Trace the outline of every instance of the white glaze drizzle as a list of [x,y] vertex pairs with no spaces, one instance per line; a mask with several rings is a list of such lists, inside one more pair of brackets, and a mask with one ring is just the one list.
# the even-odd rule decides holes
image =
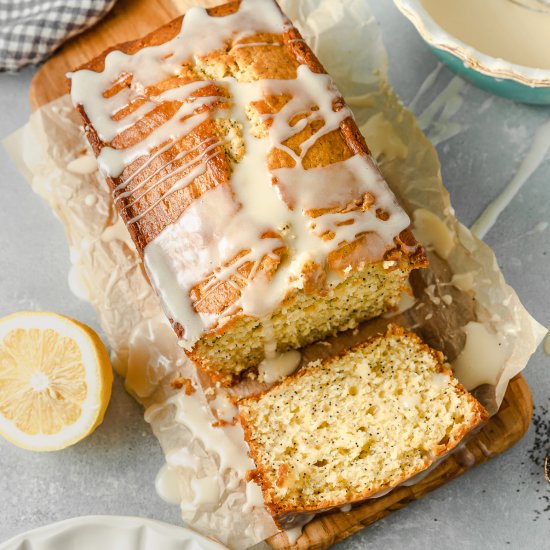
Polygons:
[[402,292],[399,302],[396,308],[387,312],[382,315],[383,318],[390,318],[405,312],[413,307],[417,302],[412,290],[409,286],[407,290]]
[[160,469],[155,479],[155,488],[158,495],[166,502],[170,504],[180,504],[182,500],[178,481],[177,470],[172,466],[168,464],[164,464]]
[[[496,73],[498,69],[517,72],[528,75],[547,74],[550,69],[550,45],[548,39],[550,32],[550,12],[548,0],[485,0],[481,2],[477,0],[422,0],[422,7],[440,28],[428,38],[429,41],[450,49],[454,54],[464,58],[461,54],[466,54],[467,65],[483,72],[492,76]],[[495,73],[487,73],[487,69],[494,69]]]
[[215,413],[218,419],[230,423],[234,422],[238,415],[238,408],[232,401],[227,393],[220,389],[216,392],[216,397],[209,402],[210,407]]
[[[300,66],[296,80],[288,81],[265,80],[252,83],[237,83],[231,78],[225,79],[234,100],[234,118],[241,114],[247,105],[264,94],[277,95],[288,93],[293,97],[273,119],[268,139],[257,139],[249,133],[247,119],[242,118],[247,153],[241,162],[235,165],[232,177],[232,187],[243,208],[238,208],[226,188],[214,188],[195,201],[181,216],[179,220],[165,229],[145,250],[145,264],[151,279],[162,296],[168,315],[186,328],[186,340],[192,342],[205,330],[240,310],[247,314],[262,317],[271,311],[283,300],[291,279],[309,259],[323,266],[329,253],[343,242],[351,242],[360,234],[373,233],[370,239],[370,252],[373,260],[380,259],[387,248],[393,246],[393,237],[408,225],[409,219],[399,207],[379,174],[365,157],[357,155],[339,163],[323,168],[302,169],[301,163],[310,145],[323,135],[337,128],[350,113],[347,109],[333,111],[333,103],[337,96],[329,76],[312,73],[308,67]],[[212,280],[202,291],[215,290],[214,281],[227,281],[246,262],[253,262],[254,266],[239,299],[217,316],[196,313],[189,300],[182,300],[180,296],[188,296],[194,286],[212,272],[212,266],[224,266],[240,251],[249,250],[239,260],[214,272]],[[322,117],[326,124],[302,145],[300,155],[280,144],[303,128],[304,124],[289,125],[289,121],[297,114],[308,111],[316,103],[318,110],[311,113],[312,117]],[[271,281],[256,271],[263,258],[282,246],[291,250],[293,260],[279,269]],[[352,199],[370,192],[376,199],[376,206],[366,211],[356,210],[324,214],[315,218],[305,215],[307,211],[322,207],[345,207]],[[296,163],[296,167],[267,171],[266,154],[273,147],[283,148]],[[286,228],[284,242],[279,238],[252,239],[271,229],[277,231]],[[384,222],[376,216],[375,207],[390,213],[390,219]],[[335,177],[345,177],[350,187],[332,185]],[[294,191],[292,183],[300,181],[300,192]],[[322,239],[330,231],[338,238]]]
[[259,485],[258,485],[253,481],[248,481],[246,485],[245,493],[246,497],[246,502],[243,508],[243,513],[250,513],[255,508],[259,508],[264,506],[264,499],[262,491]]
[[233,484],[238,484],[240,480],[244,479],[247,472],[255,467],[248,455],[249,450],[244,438],[243,430],[240,425],[225,426],[223,430],[212,425],[216,419],[212,414],[207,414],[208,406],[204,399],[197,392],[191,395],[186,395],[183,391],[169,398],[165,404],[151,406],[145,412],[145,421],[150,422],[154,415],[163,412],[166,406],[175,406],[175,420],[190,431],[194,439],[201,442],[207,452],[218,457],[221,474],[235,472],[238,476],[233,480]]
[[433,86],[436,81],[439,74],[443,66],[442,62],[438,62],[435,68],[428,75],[419,88],[415,96],[408,105],[408,109],[414,112],[416,111],[416,108],[423,95]]
[[78,174],[85,175],[94,173],[97,169],[97,162],[96,158],[89,154],[85,154],[78,157],[69,162],[66,167],[68,171]]
[[[263,318],[272,312],[293,285],[299,287],[303,264],[313,261],[326,271],[327,256],[342,244],[353,242],[360,235],[369,234],[365,261],[379,261],[387,249],[394,247],[394,237],[409,225],[409,218],[398,204],[369,157],[358,155],[327,167],[304,170],[302,163],[310,147],[321,137],[339,128],[345,119],[352,116],[348,108],[334,107],[341,98],[329,75],[313,73],[305,64],[298,68],[296,80],[262,80],[243,84],[228,76],[216,81],[195,81],[152,95],[147,87],[180,74],[182,64],[237,42],[233,47],[282,45],[268,42],[237,43],[244,38],[264,31],[282,35],[287,23],[270,0],[243,0],[237,13],[223,17],[210,17],[202,7],[188,11],[177,37],[161,45],[145,48],[130,56],[116,50],[107,55],[103,72],[82,70],[72,74],[72,100],[77,105],[82,105],[96,132],[106,144],[97,158],[101,171],[110,178],[124,177],[115,190],[115,201],[125,200],[123,208],[130,208],[163,183],[170,182],[159,197],[129,219],[128,224],[136,223],[172,194],[185,188],[208,169],[209,162],[222,152],[221,144],[210,138],[164,162],[145,178],[127,189],[146,167],[213,115],[215,105],[231,111],[231,118],[242,124],[246,155],[232,166],[231,187],[217,185],[191,203],[176,222],[167,226],[144,250],[145,267],[164,304],[167,315],[184,327],[186,344],[191,345],[205,331],[220,325],[238,312]],[[138,143],[121,150],[109,145],[111,141],[165,102],[177,102],[177,113]],[[260,139],[251,135],[251,123],[244,114],[251,103],[267,96],[283,96],[290,98],[278,113],[260,117],[270,124],[267,138]],[[201,313],[200,302],[192,303],[190,293],[202,282],[201,301],[218,288],[217,283],[225,283],[237,290],[239,297],[218,314]],[[296,151],[282,144],[314,121],[324,122]],[[296,166],[268,171],[267,155],[274,147],[285,152]],[[208,86],[226,90],[228,94],[200,96],[200,90]],[[124,117],[115,117],[117,112],[136,101],[144,102]],[[272,259],[277,269],[270,277],[261,268],[264,260]],[[105,98],[104,90],[128,81],[117,93]],[[289,258],[280,265],[276,249],[286,249]],[[127,167],[142,157],[143,163],[129,175]],[[390,216],[384,221],[376,214],[382,210]],[[252,265],[246,278],[239,269]],[[368,195],[371,204],[356,204]]]
[[421,129],[426,132],[435,147],[436,146],[456,135],[460,132],[461,128],[459,123],[450,119],[459,111],[463,101],[460,93],[466,85],[465,81],[456,75],[449,82],[447,86],[443,90],[418,117],[418,123]]
[[[458,77],[453,77],[444,88],[441,93],[437,95],[419,115],[418,122],[420,127],[427,135],[432,142],[434,147],[456,135],[461,131],[461,127],[459,123],[451,119],[458,111],[463,104],[463,100],[460,94],[466,83]],[[419,88],[414,98],[409,104],[408,108],[417,114],[418,105],[437,80],[443,65],[437,62],[435,69],[430,72]]]
[[528,152],[515,175],[498,197],[487,207],[474,224],[470,228],[473,234],[482,239],[496,222],[499,216],[510,203],[519,191],[544,160],[550,148],[550,119],[539,127],[536,132],[530,148]]
[[291,350],[280,354],[278,354],[273,358],[267,357],[262,361],[258,367],[259,380],[266,383],[273,383],[278,381],[293,373],[297,368],[301,360],[301,353],[295,350]]
[[291,350],[281,353],[277,351],[277,341],[273,325],[269,316],[262,319],[262,336],[264,344],[264,353],[265,357],[258,366],[258,378],[260,382],[271,384],[293,373],[299,365],[301,360],[301,353],[295,350]]
[[550,224],[549,222],[544,221],[537,223],[529,230],[524,233],[520,234],[513,238],[509,239],[504,242],[499,243],[492,248],[503,248],[513,246],[517,246],[518,242],[520,242],[527,237],[541,233],[545,232],[548,228]]
[[[200,155],[197,161],[192,161],[182,167],[182,169],[193,166],[192,170],[178,180],[154,202],[135,216],[129,219],[127,224],[130,225],[140,220],[149,212],[175,192],[186,187],[206,171],[206,163],[222,152],[218,150],[208,156]],[[158,180],[153,187],[155,187],[163,181],[171,177],[179,171],[177,170]],[[137,199],[124,208],[131,206],[140,199]],[[205,152],[209,149],[208,147]],[[146,192],[150,190],[149,188]]]
[[[191,167],[198,163],[205,163],[204,156],[221,143],[212,138],[208,138],[197,145],[188,150],[183,151],[179,153],[171,160],[163,164],[152,173],[141,181],[138,185],[134,186],[131,191],[124,191],[117,195],[115,199],[115,203],[125,198],[130,196],[143,187],[158,174],[179,160],[183,160],[191,154],[200,149],[202,146],[207,145],[207,147],[201,151],[199,155],[179,166],[168,174],[154,183],[157,185],[169,178],[182,172],[187,168]],[[150,187],[133,199],[133,201],[124,206],[127,208],[133,205],[154,188]],[[125,181],[117,186],[116,190],[126,188],[130,182],[137,175],[137,171],[129,176]],[[174,144],[172,141],[168,143],[170,147]]]
[[[81,70],[69,74],[73,104],[83,106],[91,123],[101,139],[107,143],[144,116],[160,103],[169,100],[184,100],[209,83],[208,81],[197,81],[172,89],[150,98],[135,111],[120,121],[114,120],[113,115],[123,107],[136,100],[144,100],[144,91],[147,87],[180,74],[182,64],[212,52],[224,49],[229,41],[236,38],[236,34],[244,28],[251,31],[239,34],[238,39],[255,34],[260,31],[281,34],[285,31],[287,24],[275,3],[268,0],[244,0],[236,13],[221,17],[210,17],[205,9],[200,7],[191,8],[183,19],[180,32],[172,39],[160,45],[143,48],[132,55],[115,50],[106,55],[103,71]],[[175,116],[136,146],[121,150],[104,146],[98,159],[101,172],[111,177],[118,177],[124,168],[137,158],[149,154],[154,147],[162,144],[167,137],[175,138],[185,135],[207,118],[203,112],[183,122],[179,119],[192,114],[201,104],[220,99],[199,97],[188,103],[183,103]],[[130,75],[131,85],[109,98],[104,97],[104,91]]]
[[293,527],[287,529],[283,532],[286,534],[288,541],[290,545],[294,545],[301,536],[303,532],[304,526],[315,518],[315,514],[306,514],[297,517],[295,522],[297,525]]
[[236,44],[232,46],[231,50],[240,49],[246,47],[280,47],[284,44],[282,44],[278,42],[249,42],[247,43],[242,43]]
[[199,506],[209,505],[210,507],[214,507],[218,505],[220,497],[220,492],[219,481],[217,476],[210,477],[209,475],[205,477],[197,478],[196,477],[192,478],[190,483],[193,494],[193,500],[187,504],[191,509],[195,509]]

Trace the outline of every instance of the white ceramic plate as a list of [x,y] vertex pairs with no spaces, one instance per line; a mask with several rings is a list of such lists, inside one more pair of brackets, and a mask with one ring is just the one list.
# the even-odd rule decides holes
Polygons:
[[146,518],[111,516],[86,516],[66,520],[33,530],[15,537],[0,545],[0,550],[70,550],[227,550],[224,546],[205,538],[190,530]]

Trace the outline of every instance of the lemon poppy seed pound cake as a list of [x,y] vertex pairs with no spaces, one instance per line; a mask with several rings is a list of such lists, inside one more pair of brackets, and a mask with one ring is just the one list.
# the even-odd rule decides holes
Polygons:
[[409,227],[410,221],[381,176],[344,100],[318,60],[273,0],[241,0],[207,10],[197,7],[140,40],[118,45],[68,75],[74,105],[83,117],[86,135],[113,194],[113,200],[143,259],[144,267],[184,348],[197,365],[225,384],[234,384],[244,372],[251,372],[266,357],[266,348],[279,353],[303,346],[378,315],[396,305],[411,271],[428,263]]
[[487,420],[488,414],[478,401],[465,390],[442,364],[442,355],[424,344],[417,336],[391,324],[386,334],[372,339],[338,356],[330,357],[320,365],[307,367],[262,394],[243,399],[239,403],[240,418],[257,469],[252,476],[261,484],[266,504],[281,526],[296,514],[320,511],[360,501],[396,486],[424,470],[455,447],[467,433]]

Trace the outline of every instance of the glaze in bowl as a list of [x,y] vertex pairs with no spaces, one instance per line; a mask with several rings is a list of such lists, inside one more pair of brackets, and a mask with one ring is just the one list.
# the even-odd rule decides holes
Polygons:
[[[480,88],[515,101],[526,103],[550,105],[550,23],[550,11],[542,7],[538,10],[521,5],[521,0],[485,0],[480,4],[474,4],[470,1],[443,0],[394,0],[397,7],[411,22],[436,56],[458,74]],[[484,15],[494,13],[494,22],[475,16],[475,10],[483,5]]]

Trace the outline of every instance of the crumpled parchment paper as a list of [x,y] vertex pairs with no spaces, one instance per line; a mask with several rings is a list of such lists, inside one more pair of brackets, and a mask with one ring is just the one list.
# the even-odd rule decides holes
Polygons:
[[[262,504],[257,488],[243,481],[243,470],[252,466],[239,425],[212,428],[212,421],[231,418],[234,410],[221,389],[211,388],[202,381],[177,345],[176,339],[146,278],[141,262],[125,227],[112,204],[108,187],[101,179],[81,131],[81,122],[66,95],[36,111],[26,126],[5,141],[5,145],[36,193],[45,199],[64,225],[73,265],[68,278],[73,292],[94,305],[112,352],[114,367],[125,379],[127,388],[145,408],[145,416],[160,442],[167,460],[171,482],[177,485],[183,520],[195,529],[236,549],[252,546],[278,531]],[[432,266],[413,277],[411,283],[415,296],[392,319],[418,332],[427,342],[445,353],[460,380],[475,393],[492,414],[496,413],[510,379],[523,369],[546,331],[523,308],[515,292],[505,282],[491,250],[456,220],[441,178],[436,152],[386,81],[386,55],[377,26],[364,0],[333,1],[329,0],[278,0],[282,7],[302,32],[342,91],[387,181],[414,222],[416,237],[426,246]],[[303,363],[334,352],[377,331],[390,320],[385,317],[331,341],[331,346],[313,345],[303,355]],[[196,390],[191,396],[174,387],[173,380],[190,379]],[[248,393],[252,388],[244,384],[235,393]]]

